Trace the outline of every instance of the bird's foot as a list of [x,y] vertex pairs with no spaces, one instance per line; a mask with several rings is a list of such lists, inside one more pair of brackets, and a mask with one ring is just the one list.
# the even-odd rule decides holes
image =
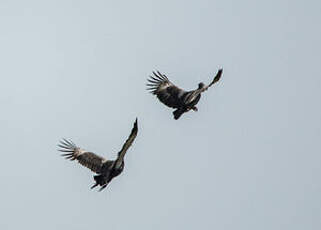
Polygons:
[[198,109],[195,105],[192,109],[196,112],[198,111]]
[[102,186],[101,187],[99,190],[100,193],[103,189],[105,189],[107,185],[107,184],[105,184]]
[[90,188],[92,189],[99,185],[100,184],[96,183]]

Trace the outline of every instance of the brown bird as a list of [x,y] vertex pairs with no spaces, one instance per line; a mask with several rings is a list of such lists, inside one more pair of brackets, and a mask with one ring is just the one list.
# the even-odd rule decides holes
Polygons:
[[61,155],[68,159],[72,160],[77,160],[80,164],[88,168],[92,171],[98,175],[93,176],[96,183],[90,188],[93,188],[99,185],[100,187],[99,191],[103,190],[113,178],[121,174],[124,168],[124,157],[127,151],[134,141],[137,135],[138,130],[137,123],[137,117],[134,124],[134,125],[131,131],[130,135],[124,144],[119,152],[116,160],[108,160],[96,154],[82,149],[76,146],[72,141],[64,139],[57,146],[61,148],[58,150],[65,153]]
[[216,75],[213,80],[210,84],[206,86],[202,82],[198,84],[198,88],[196,90],[188,91],[183,90],[174,85],[166,76],[158,71],[153,73],[154,76],[150,76],[147,83],[148,89],[152,94],[156,95],[159,100],[164,104],[169,107],[177,109],[173,113],[175,120],[179,119],[182,114],[191,110],[198,111],[196,105],[199,101],[201,97],[201,93],[205,91],[214,84],[220,80],[223,70],[224,69],[220,69]]

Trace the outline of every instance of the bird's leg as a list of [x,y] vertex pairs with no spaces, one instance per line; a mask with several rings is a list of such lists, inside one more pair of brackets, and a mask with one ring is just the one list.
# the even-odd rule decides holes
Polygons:
[[99,192],[106,188],[106,186],[109,184],[107,183],[103,185],[99,190]]
[[90,188],[92,189],[99,185],[100,184],[96,183]]
[[196,113],[198,110],[199,109],[195,106],[193,106],[192,108]]

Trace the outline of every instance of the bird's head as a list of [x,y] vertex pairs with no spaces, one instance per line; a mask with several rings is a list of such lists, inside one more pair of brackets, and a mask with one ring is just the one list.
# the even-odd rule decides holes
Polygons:
[[198,89],[201,89],[205,87],[205,84],[202,82],[198,84]]

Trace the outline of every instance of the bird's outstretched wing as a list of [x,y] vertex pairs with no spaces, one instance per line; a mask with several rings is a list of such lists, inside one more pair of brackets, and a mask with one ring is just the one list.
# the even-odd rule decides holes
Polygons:
[[177,108],[181,107],[184,103],[183,99],[187,92],[179,88],[169,81],[169,79],[158,71],[153,73],[154,76],[150,76],[148,80],[147,86],[149,91],[153,94],[157,96],[160,101],[169,107],[173,108]]
[[213,80],[210,84],[202,88],[188,92],[184,98],[185,105],[186,104],[188,104],[194,101],[201,93],[205,91],[210,87],[217,82],[218,82],[221,77],[223,70],[224,69],[219,69],[219,70]]
[[65,153],[60,155],[64,156],[67,159],[73,160],[77,160],[80,164],[88,168],[92,171],[96,173],[100,173],[103,165],[107,160],[106,159],[91,152],[88,152],[76,146],[72,141],[64,139],[62,139],[58,145],[58,147],[60,147],[59,151]]
[[219,70],[211,83],[202,89],[202,92],[206,91],[206,90],[220,80],[221,76],[223,72],[223,69],[219,69]]
[[134,125],[128,138],[122,147],[122,148],[118,153],[118,157],[115,163],[115,168],[119,168],[122,163],[123,159],[125,155],[125,154],[134,141],[137,135],[138,130],[137,119],[137,117],[134,124]]

